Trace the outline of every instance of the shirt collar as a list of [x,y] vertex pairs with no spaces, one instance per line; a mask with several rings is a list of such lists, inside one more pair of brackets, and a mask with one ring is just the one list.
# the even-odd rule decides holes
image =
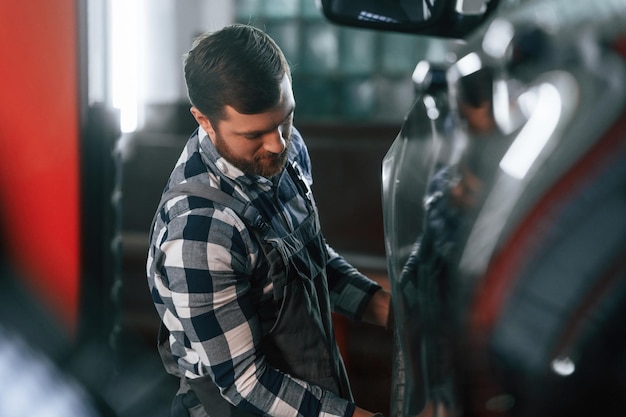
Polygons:
[[214,167],[224,176],[233,180],[247,184],[258,183],[256,184],[267,186],[272,184],[271,180],[261,176],[248,174],[243,172],[220,155],[209,137],[207,132],[199,125],[198,132],[198,138],[201,152],[207,154],[209,159]]

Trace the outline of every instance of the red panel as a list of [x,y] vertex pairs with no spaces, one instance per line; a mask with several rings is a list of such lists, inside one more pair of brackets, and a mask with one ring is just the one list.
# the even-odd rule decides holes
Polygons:
[[0,4],[0,81],[0,197],[2,226],[9,251],[19,273],[71,331],[76,324],[79,270],[79,170],[77,29],[76,0],[30,0],[26,2],[5,1]]

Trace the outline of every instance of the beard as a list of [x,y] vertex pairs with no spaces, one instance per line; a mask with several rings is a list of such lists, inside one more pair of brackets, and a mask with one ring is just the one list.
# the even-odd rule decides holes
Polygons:
[[254,155],[251,160],[235,155],[221,134],[216,129],[215,134],[215,141],[214,145],[219,154],[235,167],[247,174],[258,175],[266,178],[270,178],[281,172],[286,164],[291,142],[291,134],[285,140],[285,148],[282,153],[278,154],[261,150]]

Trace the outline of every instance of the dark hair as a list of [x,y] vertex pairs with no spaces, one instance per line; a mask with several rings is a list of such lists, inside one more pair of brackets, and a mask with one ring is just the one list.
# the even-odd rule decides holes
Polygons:
[[270,109],[278,103],[281,95],[280,85],[285,73],[290,77],[290,69],[285,57],[278,45],[264,32],[257,28],[241,24],[234,24],[217,31],[200,36],[185,58],[184,71],[190,103],[211,120],[218,121],[223,119],[225,106],[229,105],[239,112],[245,114],[257,114]]

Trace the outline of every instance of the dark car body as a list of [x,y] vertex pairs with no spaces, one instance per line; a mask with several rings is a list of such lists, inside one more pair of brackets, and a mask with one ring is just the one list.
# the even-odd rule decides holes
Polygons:
[[[435,27],[450,20],[449,2],[439,0],[430,18],[414,22],[414,33],[456,37],[462,33],[464,40],[445,63],[419,62],[413,75],[418,93],[399,134],[383,161],[383,204],[387,258],[394,303],[396,352],[394,359],[393,416],[623,416],[626,405],[626,257],[626,0],[556,0],[505,2],[484,12],[471,29],[455,30]],[[398,25],[376,22],[373,29],[411,31],[410,20]],[[338,23],[368,26],[345,16]]]

